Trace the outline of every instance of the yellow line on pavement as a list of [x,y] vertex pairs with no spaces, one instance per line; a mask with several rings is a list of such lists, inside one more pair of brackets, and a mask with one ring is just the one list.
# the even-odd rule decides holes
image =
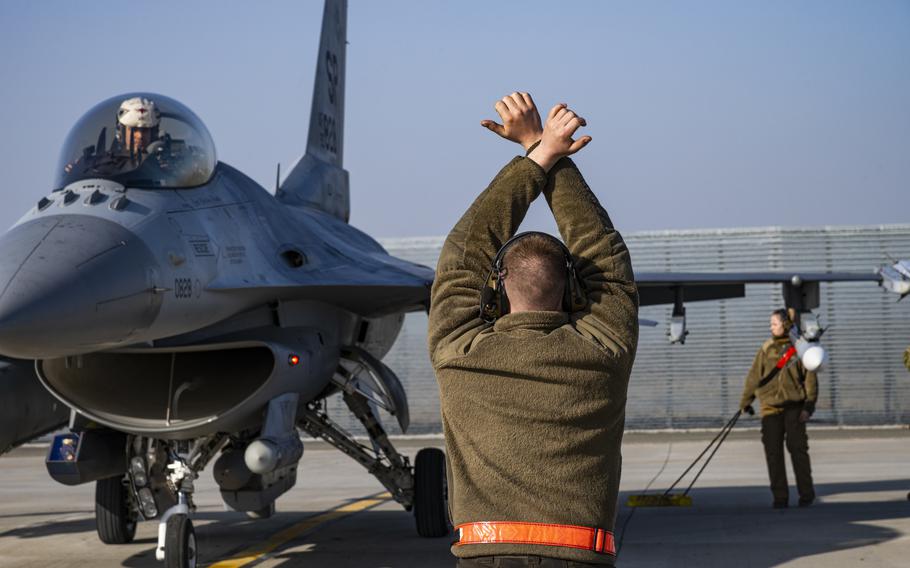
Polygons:
[[264,542],[252,546],[238,553],[232,558],[211,564],[208,568],[239,568],[256,561],[281,546],[307,533],[328,522],[372,508],[390,500],[392,496],[388,493],[383,493],[334,508],[306,519],[277,533]]

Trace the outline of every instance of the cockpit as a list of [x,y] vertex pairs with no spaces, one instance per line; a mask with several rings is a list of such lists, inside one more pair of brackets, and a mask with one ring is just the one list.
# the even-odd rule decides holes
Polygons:
[[190,188],[205,184],[213,175],[217,161],[214,144],[208,131],[199,118],[183,104],[164,96],[150,93],[131,93],[107,99],[89,110],[70,131],[63,146],[55,179],[55,187],[59,189],[82,179],[99,178],[111,180],[128,187],[143,188]]

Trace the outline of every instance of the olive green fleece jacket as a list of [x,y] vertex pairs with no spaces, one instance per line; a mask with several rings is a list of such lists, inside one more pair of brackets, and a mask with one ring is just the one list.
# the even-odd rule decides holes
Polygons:
[[[532,160],[518,157],[505,166],[454,227],[443,246],[432,291],[428,335],[429,350],[440,388],[441,410],[448,455],[450,508],[454,524],[489,521],[517,521],[578,525],[612,531],[615,521],[627,387],[638,339],[638,299],[628,249],[572,161],[564,158],[547,174]],[[490,325],[479,317],[480,293],[499,247],[515,234],[532,201],[543,191],[587,293],[587,308],[575,313],[541,311],[507,314]],[[615,561],[611,555],[564,547],[517,544],[471,544],[451,548],[458,557],[512,554],[529,554],[611,565]]]
[[758,351],[745,381],[740,408],[744,408],[750,405],[757,394],[761,404],[761,416],[768,416],[782,413],[785,406],[801,403],[810,414],[814,412],[818,393],[816,372],[807,371],[795,355],[786,366],[775,377],[762,387],[758,386],[761,381],[776,365],[780,358],[791,345],[789,337],[767,339]]

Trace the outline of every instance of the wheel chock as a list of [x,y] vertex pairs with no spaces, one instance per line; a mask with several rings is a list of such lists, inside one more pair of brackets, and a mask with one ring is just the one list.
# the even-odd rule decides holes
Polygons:
[[681,507],[687,507],[692,505],[692,497],[685,494],[671,494],[667,495],[659,494],[653,494],[649,495],[630,495],[625,504],[630,507],[670,507],[674,506]]

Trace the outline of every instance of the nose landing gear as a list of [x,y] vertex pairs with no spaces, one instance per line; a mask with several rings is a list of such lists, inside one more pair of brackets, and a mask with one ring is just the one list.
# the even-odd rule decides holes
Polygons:
[[[159,525],[159,547],[156,551],[156,558],[162,552],[164,561],[167,568],[195,568],[197,563],[197,550],[195,533],[192,522],[185,512],[175,511]],[[163,535],[165,544],[162,551],[161,541]],[[164,515],[167,517],[170,511]],[[175,508],[180,507],[179,503]]]
[[159,520],[158,543],[156,550],[156,559],[165,561],[166,568],[196,568],[196,541],[194,529],[189,517],[190,511],[194,508],[191,503],[192,493],[194,488],[193,484],[196,474],[179,455],[174,454],[167,468],[172,472],[167,475],[168,482],[176,491],[178,502],[166,511]]

